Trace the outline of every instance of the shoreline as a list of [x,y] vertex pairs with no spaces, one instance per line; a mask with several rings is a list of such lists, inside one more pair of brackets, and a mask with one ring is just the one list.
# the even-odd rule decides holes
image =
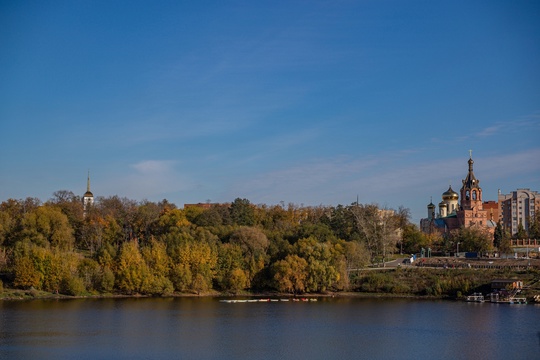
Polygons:
[[262,298],[266,297],[271,298],[365,298],[386,298],[390,299],[395,298],[426,300],[448,300],[448,297],[440,296],[422,296],[406,294],[371,293],[359,292],[312,293],[297,294],[264,292],[260,293],[248,293],[248,292],[236,294],[211,292],[201,294],[185,293],[177,293],[161,296],[157,296],[138,294],[126,295],[128,294],[109,294],[83,295],[75,296],[51,293],[42,291],[32,290],[6,289],[0,295],[0,301],[21,301],[44,300],[99,299],[160,298],[164,299],[169,298]]

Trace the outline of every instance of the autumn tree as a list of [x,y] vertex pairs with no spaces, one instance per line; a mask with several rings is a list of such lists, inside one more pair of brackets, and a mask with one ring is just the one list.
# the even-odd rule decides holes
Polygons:
[[365,243],[367,248],[370,252],[372,261],[378,258],[384,261],[388,253],[392,253],[395,251],[397,242],[399,238],[399,220],[395,215],[394,211],[386,209],[379,209],[377,205],[372,204],[370,205],[359,205],[351,207],[351,212],[354,217],[356,228],[361,238]]
[[167,241],[168,243],[167,249],[172,261],[171,280],[176,290],[181,291],[193,291],[200,293],[212,288],[212,283],[215,273],[218,259],[217,240],[213,235],[202,229],[192,234],[186,231],[168,235]]
[[157,221],[160,216],[162,210],[158,204],[145,200],[137,206],[136,210],[133,216],[133,229],[135,236],[139,239],[139,243],[145,242],[149,240],[152,234],[152,225]]
[[247,256],[257,256],[265,253],[268,247],[268,240],[265,234],[258,228],[254,227],[243,226],[234,231],[230,238],[230,243],[239,245],[243,251]]
[[27,288],[33,288],[58,293],[63,293],[75,295],[82,291],[80,288],[74,290],[73,286],[79,281],[77,273],[77,267],[81,257],[75,253],[63,251],[57,248],[45,248],[26,240],[18,243],[14,252],[14,263],[13,268],[14,280],[13,284],[18,287]]
[[272,267],[274,285],[277,290],[281,292],[286,292],[296,294],[300,294],[306,291],[306,282],[308,275],[308,264],[305,259],[297,255],[288,255],[285,259],[275,262]]
[[269,244],[266,236],[259,228],[253,227],[249,227],[243,226],[234,231],[230,238],[230,243],[238,245],[242,250],[244,257],[245,265],[246,263],[245,270],[247,270],[249,282],[253,280],[257,273],[263,269],[265,265],[265,255]]
[[336,260],[333,256],[332,249],[332,244],[328,242],[323,243],[319,242],[313,237],[298,240],[294,247],[294,253],[308,262],[306,269],[307,273],[305,281],[305,290],[309,292],[320,291],[324,292],[340,280],[341,275],[336,267]]
[[187,218],[186,214],[186,210],[176,209],[164,210],[156,221],[154,225],[155,235],[161,235],[176,232],[180,232],[191,224]]
[[53,193],[53,197],[47,202],[47,204],[56,206],[58,208],[66,215],[70,224],[75,231],[83,220],[83,206],[81,197],[76,195],[72,191],[64,190],[60,190]]
[[122,244],[116,264],[116,284],[119,290],[129,294],[138,293],[142,293],[144,289],[144,284],[145,278],[149,276],[148,268],[140,252],[139,246],[136,241],[129,241]]
[[57,247],[63,250],[72,250],[74,243],[73,230],[69,223],[67,216],[62,213],[61,210],[53,206],[41,206],[25,214],[22,220],[22,224],[21,237],[41,246],[48,246]]
[[174,288],[172,283],[168,278],[170,270],[170,263],[171,261],[167,253],[165,244],[154,239],[151,239],[149,243],[142,249],[142,255],[149,270],[149,275],[147,279],[147,284],[146,291],[152,294],[157,294],[161,295],[165,294],[172,293]]
[[368,251],[363,243],[359,241],[352,241],[343,243],[344,249],[344,253],[346,262],[347,270],[356,269],[362,268],[369,264],[370,256]]
[[245,263],[242,248],[237,244],[226,243],[220,245],[218,251],[217,268],[215,278],[216,283],[219,289],[226,291],[237,292],[244,289],[249,285],[248,276],[245,269]]

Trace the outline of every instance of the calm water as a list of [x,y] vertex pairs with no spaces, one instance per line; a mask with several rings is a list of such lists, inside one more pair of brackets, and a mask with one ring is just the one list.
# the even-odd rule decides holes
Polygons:
[[506,305],[424,301],[359,299],[325,299],[314,302],[223,303],[214,298],[178,298],[174,299],[103,299],[0,302],[0,359],[288,359],[540,359],[540,305]]

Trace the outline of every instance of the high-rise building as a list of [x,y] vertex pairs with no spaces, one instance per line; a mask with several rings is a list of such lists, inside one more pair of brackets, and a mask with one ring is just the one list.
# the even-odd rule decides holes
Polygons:
[[506,195],[499,190],[498,198],[499,210],[499,218],[504,228],[508,230],[514,236],[518,231],[520,224],[522,225],[524,230],[528,233],[531,222],[537,211],[540,211],[540,195],[538,192],[527,189],[518,189]]

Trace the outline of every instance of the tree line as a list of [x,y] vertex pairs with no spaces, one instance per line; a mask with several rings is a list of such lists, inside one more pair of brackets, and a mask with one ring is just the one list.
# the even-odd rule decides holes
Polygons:
[[[409,219],[409,210],[402,207],[396,210],[382,209],[376,204],[353,204],[346,206],[255,205],[246,199],[237,198],[231,203],[179,208],[166,200],[160,202],[136,201],[116,196],[97,198],[93,206],[84,211],[81,198],[68,191],[56,191],[50,200],[44,203],[34,198],[19,200],[11,199],[0,203],[0,271],[4,283],[12,287],[75,295],[107,293],[164,295],[176,292],[202,293],[213,291],[236,293],[245,290],[295,293],[354,290],[355,285],[350,282],[349,271],[384,261],[395,252],[418,253],[423,246],[444,252],[453,245],[439,235],[425,235]],[[460,234],[474,238],[460,247],[464,252],[481,244],[488,246],[493,242],[485,234],[469,233]]]

